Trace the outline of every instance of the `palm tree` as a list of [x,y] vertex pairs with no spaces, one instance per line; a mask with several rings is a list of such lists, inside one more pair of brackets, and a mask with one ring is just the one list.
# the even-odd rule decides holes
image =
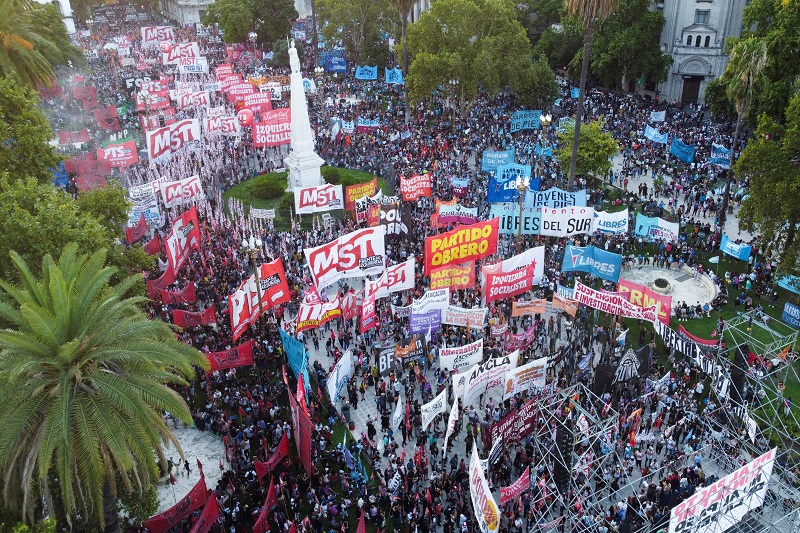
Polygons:
[[55,77],[52,66],[43,52],[49,41],[49,29],[38,23],[40,19],[40,15],[35,4],[30,0],[0,0],[0,56],[0,74],[17,80],[34,88],[38,85],[50,85]]
[[77,254],[77,244],[67,245],[57,263],[48,254],[43,260],[40,279],[16,252],[10,254],[21,279],[17,285],[0,279],[0,346],[0,470],[5,505],[32,523],[41,498],[60,521],[71,523],[77,515],[107,532],[120,531],[116,503],[119,490],[143,492],[158,475],[158,462],[166,466],[163,446],[171,442],[183,457],[179,444],[163,420],[165,410],[188,423],[192,419],[184,399],[167,384],[183,385],[194,372],[193,364],[208,368],[204,355],[176,339],[171,328],[163,322],[150,320],[142,310],[143,297],[125,296],[140,276],[130,276],[116,286],[109,282],[116,269],[104,266],[106,253],[103,249],[89,256]]
[[[408,48],[407,29],[408,19],[415,4],[415,0],[390,0],[390,4],[399,14],[401,18],[401,37],[403,44],[403,72],[404,80],[407,80],[409,71],[409,59]],[[410,114],[407,82],[404,83],[405,115],[405,121],[408,122],[410,118]]]
[[754,95],[754,88],[766,65],[767,59],[767,46],[765,41],[751,37],[738,41],[731,49],[728,62],[720,80],[724,85],[728,99],[734,103],[737,114],[737,122],[731,149],[732,153],[731,169],[727,172],[725,188],[718,218],[718,226],[723,233],[727,216],[727,210],[729,204],[733,162],[738,145],[742,121],[749,111]]
[[582,21],[585,30],[579,93],[575,121],[571,160],[569,170],[567,190],[572,190],[574,186],[577,160],[578,148],[585,96],[585,90],[591,52],[592,43],[597,24],[609,17],[618,7],[618,0],[567,0],[566,4],[568,13]]

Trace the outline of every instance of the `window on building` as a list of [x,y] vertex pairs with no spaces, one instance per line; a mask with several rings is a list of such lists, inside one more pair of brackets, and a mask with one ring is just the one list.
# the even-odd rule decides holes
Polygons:
[[710,16],[710,10],[696,10],[695,19],[695,24],[708,24]]
[[710,40],[711,42],[710,36],[706,36],[705,38],[704,47],[708,48],[709,46],[710,48]]
[[695,47],[700,47],[702,38],[699,34],[695,39]]
[[692,42],[692,35],[687,35],[686,41],[686,45],[689,46],[691,46]]

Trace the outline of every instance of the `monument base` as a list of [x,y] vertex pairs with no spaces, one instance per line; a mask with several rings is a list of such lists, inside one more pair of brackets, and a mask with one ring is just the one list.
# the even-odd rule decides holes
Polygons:
[[318,186],[323,184],[320,168],[325,162],[314,152],[309,152],[302,154],[293,153],[284,159],[285,167],[289,170],[288,183],[289,191],[297,187],[305,187]]

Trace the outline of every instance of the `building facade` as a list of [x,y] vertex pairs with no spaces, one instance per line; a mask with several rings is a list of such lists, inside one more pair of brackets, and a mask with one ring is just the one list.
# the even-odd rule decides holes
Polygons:
[[71,6],[70,0],[37,0],[38,3],[43,4],[51,3],[56,6],[62,17],[63,22],[66,27],[68,34],[72,34],[76,33],[76,29],[73,17],[73,12]]
[[202,17],[209,5],[213,4],[215,0],[161,0],[160,5],[162,12],[170,18],[175,20],[184,27],[200,23]]
[[659,86],[659,97],[671,101],[681,101],[685,103],[702,101],[708,84],[722,75],[727,62],[726,37],[737,37],[741,34],[743,11],[749,0],[659,0],[655,8],[662,10],[666,21],[660,40],[662,49],[673,57],[667,80]]

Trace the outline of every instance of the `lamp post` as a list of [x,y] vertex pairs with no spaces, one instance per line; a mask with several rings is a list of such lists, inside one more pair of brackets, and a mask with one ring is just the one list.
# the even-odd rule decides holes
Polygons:
[[259,273],[257,262],[258,255],[262,245],[262,240],[251,235],[250,239],[243,239],[242,246],[241,244],[242,251],[250,256],[254,272],[255,283],[257,289],[259,316],[259,323],[262,335],[264,332],[263,311],[262,292],[260,284]]
[[317,65],[314,69],[314,73],[321,114],[322,114],[323,122],[325,125],[327,122],[326,111],[323,98],[323,89],[324,75],[325,69],[321,66]]
[[453,110],[453,116],[452,120],[453,124],[453,130],[455,130],[456,114],[457,104],[456,106],[457,94],[457,89],[460,83],[459,80],[454,78],[449,80],[448,83],[452,92],[453,96],[453,102],[452,106]]
[[517,239],[521,249],[523,218],[523,209],[525,193],[530,188],[530,179],[527,177],[523,178],[518,175],[516,179],[516,187],[519,193],[519,221]]

